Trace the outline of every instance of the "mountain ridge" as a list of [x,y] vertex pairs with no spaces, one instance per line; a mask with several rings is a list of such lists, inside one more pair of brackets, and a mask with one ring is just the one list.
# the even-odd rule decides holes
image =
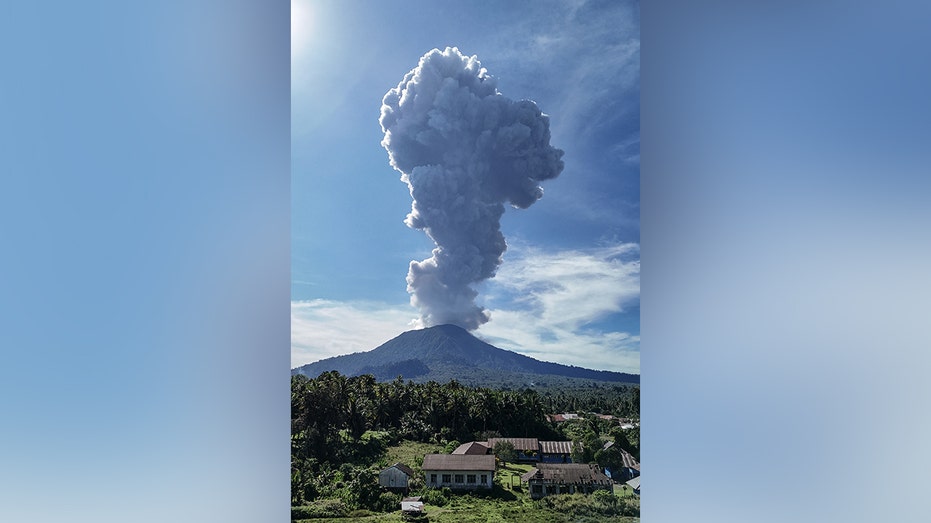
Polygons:
[[371,350],[328,358],[292,369],[292,375],[301,374],[313,378],[326,371],[336,371],[348,376],[371,374],[379,381],[389,381],[400,376],[417,382],[434,381],[443,382],[453,378],[464,384],[482,386],[512,382],[517,383],[562,383],[584,381],[612,382],[619,384],[639,384],[640,375],[591,369],[542,361],[491,345],[458,326],[448,324],[404,332]]

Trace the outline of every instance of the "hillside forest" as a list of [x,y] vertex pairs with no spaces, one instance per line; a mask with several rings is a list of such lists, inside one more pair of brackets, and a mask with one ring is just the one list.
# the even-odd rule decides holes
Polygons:
[[[486,440],[490,437],[533,437],[542,440],[570,440],[578,443],[572,457],[574,462],[597,463],[603,467],[619,466],[621,457],[618,448],[626,450],[639,460],[639,427],[623,430],[616,421],[601,419],[595,414],[608,414],[623,418],[639,419],[639,386],[607,383],[561,388],[550,387],[541,392],[531,388],[513,390],[463,386],[456,381],[416,383],[399,378],[380,383],[371,375],[348,377],[331,370],[313,378],[297,375],[291,377],[292,444],[291,499],[293,506],[337,504],[346,510],[397,511],[400,495],[380,491],[377,480],[378,468],[387,466],[387,448],[402,443],[423,444],[448,453],[462,442]],[[547,413],[587,413],[575,422],[553,423],[547,420]],[[603,449],[606,441],[613,441],[615,446]]]

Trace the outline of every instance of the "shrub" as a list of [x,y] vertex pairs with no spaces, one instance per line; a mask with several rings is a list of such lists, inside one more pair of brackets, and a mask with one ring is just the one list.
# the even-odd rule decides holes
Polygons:
[[593,492],[591,496],[594,503],[606,513],[613,513],[614,509],[617,505],[619,499],[609,490],[598,490]]
[[341,500],[335,499],[319,500],[311,504],[291,508],[291,519],[294,520],[320,518],[345,517],[349,512],[349,508]]
[[426,504],[438,506],[444,506],[448,503],[451,492],[448,488],[438,489],[431,489],[427,488],[421,496],[421,501]]
[[382,492],[373,504],[372,509],[379,512],[389,512],[399,510],[402,497],[400,494],[389,492]]

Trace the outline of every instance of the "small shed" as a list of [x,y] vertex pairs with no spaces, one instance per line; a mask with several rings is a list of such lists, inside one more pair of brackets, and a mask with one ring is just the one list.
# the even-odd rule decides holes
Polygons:
[[640,476],[638,476],[626,482],[626,485],[630,486],[635,494],[640,495]]
[[405,489],[409,487],[409,479],[415,475],[414,471],[409,467],[401,463],[396,463],[379,472],[379,485],[391,489]]
[[402,499],[401,504],[401,510],[406,515],[418,515],[423,513],[424,509],[424,504],[421,500],[421,497],[417,496],[418,497],[407,497]]

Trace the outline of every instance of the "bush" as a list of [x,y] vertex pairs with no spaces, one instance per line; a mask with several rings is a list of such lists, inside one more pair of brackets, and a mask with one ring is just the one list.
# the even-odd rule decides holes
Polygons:
[[447,454],[451,454],[456,448],[460,446],[460,442],[457,440],[453,440],[448,442],[444,448],[443,452]]
[[389,492],[382,492],[373,504],[372,509],[379,512],[389,512],[399,510],[402,497],[400,494]]
[[[593,503],[600,508],[609,509],[612,513],[617,504],[619,499],[609,490],[598,490],[594,492],[591,495]],[[607,514],[609,510],[604,510]]]
[[442,489],[433,489],[429,488],[424,491],[421,497],[421,501],[426,504],[438,506],[445,506],[449,501],[452,492],[447,488]]
[[308,505],[300,506],[291,508],[291,520],[321,518],[344,517],[349,514],[349,508],[341,500],[335,499],[320,500]]

